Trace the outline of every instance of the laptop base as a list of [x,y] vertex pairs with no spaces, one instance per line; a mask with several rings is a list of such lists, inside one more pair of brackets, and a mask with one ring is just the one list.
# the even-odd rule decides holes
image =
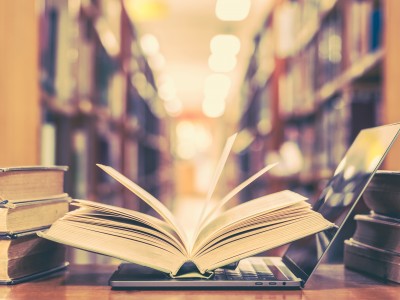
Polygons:
[[[286,273],[286,275],[278,274],[277,270],[273,270],[274,274],[270,278],[264,275],[256,277],[254,274],[248,274],[242,269],[252,261],[259,261],[265,259],[269,261],[270,258],[253,257],[242,260],[236,270],[222,269],[217,269],[214,276],[209,279],[173,279],[168,274],[146,267],[134,264],[126,263],[122,263],[110,278],[109,285],[114,289],[193,289],[218,289],[222,290],[231,289],[299,289],[301,286],[301,280]],[[235,276],[241,276],[240,278]]]

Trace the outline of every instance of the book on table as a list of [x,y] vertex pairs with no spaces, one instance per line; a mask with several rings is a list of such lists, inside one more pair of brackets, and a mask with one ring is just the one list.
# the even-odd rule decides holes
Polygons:
[[55,195],[60,195],[64,193],[64,176],[65,172],[68,168],[64,166],[23,166],[19,167],[14,167],[0,168],[0,198],[1,204],[6,204],[29,201],[37,199],[39,200],[48,197],[52,197]]
[[48,230],[37,233],[42,237],[50,240],[156,269],[168,273],[173,277],[209,277],[216,268],[231,264],[248,257],[332,227],[335,225],[326,220],[318,213],[312,210],[305,197],[287,190],[264,196],[226,209],[227,203],[245,187],[274,166],[267,166],[232,190],[216,204],[211,201],[214,190],[235,139],[235,134],[227,142],[218,164],[206,198],[204,207],[193,235],[189,237],[168,208],[146,191],[111,167],[102,165],[98,166],[144,201],[158,213],[161,219],[136,211],[86,200],[73,200],[72,204],[80,208],[70,212],[55,222]]
[[66,246],[48,240],[44,240],[37,236],[37,231],[45,229],[68,212],[69,208],[70,197],[64,191],[64,174],[68,167],[60,166],[20,166],[14,167],[0,168],[0,284],[13,284],[40,277],[66,267]]
[[356,222],[356,229],[352,237],[352,239],[360,243],[366,244],[374,247],[398,253],[400,256],[400,219],[379,215],[374,213],[370,213],[369,215],[358,214],[353,218]]
[[400,283],[400,206],[399,195],[400,172],[391,170],[378,170],[369,184],[363,195],[364,203],[370,210],[370,214],[358,214],[354,216],[356,227],[354,234],[350,239],[345,240],[344,257],[344,265],[348,268],[375,276],[382,279]]
[[69,205],[70,199],[66,193],[55,196],[42,199],[36,199],[29,202],[27,198],[22,202],[13,202],[9,201],[5,204],[0,204],[0,237],[3,235],[11,235],[14,233],[18,233],[50,226],[55,221],[65,215],[69,210]]
[[61,269],[66,266],[66,249],[65,245],[57,243],[41,238],[36,234],[37,230],[23,232],[22,233],[9,235],[0,235],[0,284],[12,284],[22,282],[43,276],[47,274]]

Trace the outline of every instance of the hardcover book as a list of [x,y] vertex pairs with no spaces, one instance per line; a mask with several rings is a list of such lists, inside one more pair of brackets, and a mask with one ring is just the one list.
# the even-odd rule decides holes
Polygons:
[[35,231],[30,231],[21,234],[5,235],[0,235],[0,284],[13,284],[40,277],[58,270],[63,269],[66,265],[65,259],[66,255],[66,246],[43,239],[37,236]]
[[3,205],[11,202],[18,202],[31,201],[37,199],[41,199],[52,196],[64,194],[64,173],[69,168],[62,166],[50,166],[46,167],[42,166],[23,166],[19,167],[0,168],[0,202],[1,200]]
[[65,215],[69,210],[69,201],[70,199],[67,194],[61,194],[61,195],[38,200],[31,201],[15,202],[0,203],[0,236],[5,233],[10,234],[47,227],[51,225],[55,221]]

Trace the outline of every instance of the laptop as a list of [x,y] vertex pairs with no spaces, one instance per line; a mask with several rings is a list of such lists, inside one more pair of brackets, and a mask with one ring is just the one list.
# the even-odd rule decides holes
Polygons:
[[256,256],[241,260],[238,264],[215,270],[214,276],[209,279],[172,279],[168,274],[149,268],[129,263],[122,263],[110,278],[109,283],[113,289],[249,289],[296,289],[304,287],[322,260],[326,260],[337,247],[341,245],[343,241],[340,236],[345,224],[371,179],[379,167],[400,132],[400,123],[361,130],[355,139],[316,202],[312,208],[319,212],[328,220],[335,223],[336,227],[327,230],[291,243],[282,257],[268,257]]

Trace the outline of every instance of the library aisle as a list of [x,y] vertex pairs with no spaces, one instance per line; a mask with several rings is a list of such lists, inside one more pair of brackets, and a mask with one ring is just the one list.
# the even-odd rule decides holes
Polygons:
[[[220,197],[270,163],[280,161],[279,165],[244,189],[234,200],[236,204],[284,189],[290,189],[305,195],[313,202],[326,181],[331,177],[342,156],[361,129],[400,121],[400,57],[400,40],[397,35],[400,24],[400,0],[223,0],[191,1],[169,0],[16,0],[0,2],[0,74],[0,139],[2,143],[0,166],[33,165],[64,165],[69,167],[65,180],[65,191],[72,197],[92,200],[150,213],[146,205],[97,167],[97,163],[110,166],[124,174],[177,213],[185,227],[190,227],[204,199],[226,141],[233,133],[238,134],[215,190],[215,198]],[[400,170],[400,145],[398,141],[384,163],[383,169]],[[71,256],[78,262],[107,262],[106,258],[87,253]]]

